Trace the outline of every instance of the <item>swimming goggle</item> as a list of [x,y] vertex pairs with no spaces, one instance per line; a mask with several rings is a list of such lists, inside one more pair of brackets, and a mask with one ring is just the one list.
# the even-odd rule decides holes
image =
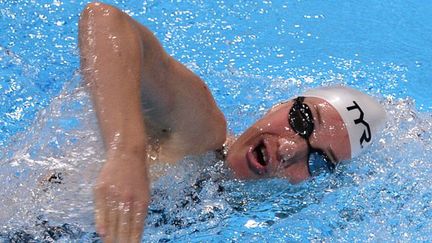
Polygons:
[[305,97],[300,96],[295,99],[292,107],[289,112],[289,123],[292,129],[301,137],[305,139],[308,146],[309,151],[307,161],[308,159],[308,167],[309,173],[313,176],[317,175],[323,171],[332,173],[335,169],[335,164],[331,162],[329,158],[322,150],[313,148],[310,144],[309,138],[314,130],[314,121],[312,113],[310,107],[306,104],[304,102]]

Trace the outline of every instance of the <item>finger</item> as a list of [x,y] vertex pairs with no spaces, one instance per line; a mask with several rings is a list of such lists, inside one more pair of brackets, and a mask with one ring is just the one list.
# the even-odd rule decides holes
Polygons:
[[99,187],[95,187],[94,191],[95,209],[95,218],[96,230],[99,235],[103,238],[106,234],[107,229],[106,231],[107,210],[106,201],[107,203],[106,197],[106,193],[103,188],[104,187],[97,186]]
[[117,237],[118,242],[130,242],[130,235],[131,217],[131,212],[130,203],[120,203],[119,206],[119,221],[118,228]]
[[143,230],[145,218],[147,214],[147,204],[141,203],[135,203],[131,209],[131,232],[130,236],[131,238],[131,242],[135,242],[137,243],[141,241],[141,238]]
[[117,200],[112,199],[108,199],[108,211],[107,215],[108,215],[106,223],[107,227],[106,237],[104,238],[104,242],[109,242],[107,243],[113,242],[117,242],[117,238],[118,218],[118,212],[119,212],[118,208],[118,204]]

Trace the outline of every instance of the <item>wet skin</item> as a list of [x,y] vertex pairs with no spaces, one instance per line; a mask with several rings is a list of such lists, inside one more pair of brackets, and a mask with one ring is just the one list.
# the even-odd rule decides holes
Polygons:
[[[236,177],[242,179],[256,179],[274,177],[283,177],[288,179],[292,183],[298,183],[305,180],[311,176],[308,170],[308,148],[306,140],[298,135],[289,124],[289,112],[293,104],[292,100],[274,107],[262,118],[245,131],[234,143],[230,148],[228,152],[227,161],[229,166],[233,171]],[[338,112],[328,103],[320,98],[307,97],[304,101],[311,109],[314,120],[314,130],[309,139],[310,144],[313,148],[322,150],[330,159],[334,164],[350,158],[350,144],[348,134],[343,121]]]
[[[94,2],[87,5],[81,14],[79,24],[79,42],[82,74],[91,94],[105,147],[106,162],[101,170],[94,188],[96,229],[106,242],[140,242],[146,215],[151,198],[149,164],[153,162],[149,156],[154,153],[158,155],[160,161],[176,161],[187,155],[197,155],[220,148],[226,139],[226,120],[217,105],[209,89],[201,79],[183,65],[167,54],[152,32],[115,7],[98,2]],[[262,178],[276,176],[286,177],[293,183],[299,182],[310,176],[307,167],[307,148],[306,141],[293,132],[288,123],[288,114],[293,102],[287,102],[276,107],[244,133],[232,146],[228,155],[228,163],[239,178]],[[348,158],[350,153],[348,136],[337,112],[322,100],[310,98],[306,98],[304,103],[309,105],[315,118],[315,130],[309,139],[312,147],[324,150],[335,162]],[[333,150],[334,156],[328,151]]]

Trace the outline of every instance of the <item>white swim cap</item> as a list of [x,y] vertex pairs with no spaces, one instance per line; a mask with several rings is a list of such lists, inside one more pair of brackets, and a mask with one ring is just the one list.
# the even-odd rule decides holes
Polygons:
[[381,105],[374,99],[370,96],[357,90],[348,87],[340,86],[332,86],[313,89],[306,92],[301,96],[321,98],[326,101],[338,111],[346,126],[349,136],[351,151],[351,158],[353,158],[362,152],[371,143],[372,139],[383,126],[386,118],[385,111]]

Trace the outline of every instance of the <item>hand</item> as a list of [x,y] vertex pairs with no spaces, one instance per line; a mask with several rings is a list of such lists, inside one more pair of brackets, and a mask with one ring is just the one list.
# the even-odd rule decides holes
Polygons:
[[146,152],[140,153],[127,153],[116,151],[107,153],[107,160],[100,173],[94,191],[95,201],[96,227],[97,231],[102,237],[105,242],[140,242],[150,197],[149,188],[150,184],[148,176],[147,159]]

